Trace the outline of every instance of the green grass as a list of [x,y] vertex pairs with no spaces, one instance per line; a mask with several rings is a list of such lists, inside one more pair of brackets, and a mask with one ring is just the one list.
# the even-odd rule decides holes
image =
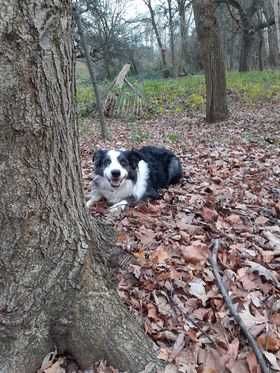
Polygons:
[[279,97],[280,93],[280,71],[275,71],[268,70],[263,72],[257,71],[253,71],[245,73],[236,73],[238,72],[229,73],[227,77],[227,82],[228,88],[230,88],[236,93],[240,96],[241,100],[246,102],[253,103],[270,100],[274,97]]
[[[149,115],[153,116],[167,112],[175,113],[182,112],[187,109],[199,110],[202,111],[205,109],[205,84],[203,75],[194,75],[181,78],[171,79],[144,80],[143,86],[140,91],[144,92],[145,100],[149,108]],[[272,71],[268,70],[263,72],[257,71],[253,71],[246,73],[231,72],[227,74],[227,87],[229,91],[234,93],[240,101],[249,104],[255,104],[261,102],[269,101],[274,98],[280,98],[280,71]],[[77,99],[80,115],[88,116],[89,109],[95,108],[95,98],[90,84],[89,77],[86,65],[82,63],[77,63]],[[104,98],[110,84],[109,82],[103,82],[98,85],[101,92],[101,96]]]

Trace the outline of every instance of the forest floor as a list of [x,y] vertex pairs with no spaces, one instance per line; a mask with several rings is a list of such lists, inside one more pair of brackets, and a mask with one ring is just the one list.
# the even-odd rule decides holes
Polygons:
[[[117,231],[117,246],[134,257],[132,264],[121,266],[118,275],[118,291],[123,300],[132,311],[143,320],[145,331],[160,348],[159,357],[169,363],[168,372],[239,373],[256,373],[260,372],[254,353],[231,315],[217,286],[213,273],[213,269],[208,259],[214,238],[220,240],[218,262],[223,281],[229,291],[230,297],[247,328],[256,339],[266,358],[267,364],[272,371],[280,371],[280,161],[280,103],[276,101],[252,106],[232,102],[229,120],[216,124],[206,124],[203,114],[192,111],[162,115],[154,119],[131,122],[109,120],[112,141],[102,141],[96,134],[99,126],[89,119],[82,133],[81,150],[83,180],[86,193],[90,190],[92,151],[99,148],[139,147],[145,144],[162,145],[174,151],[181,159],[185,175],[180,184],[162,191],[162,198],[158,201],[142,203],[112,218],[104,202],[98,203],[91,208],[91,214],[113,222]],[[118,372],[101,363],[95,372]]]

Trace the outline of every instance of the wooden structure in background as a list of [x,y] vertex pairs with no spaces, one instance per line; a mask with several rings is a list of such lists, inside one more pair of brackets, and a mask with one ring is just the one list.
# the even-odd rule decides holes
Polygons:
[[144,99],[142,94],[134,87],[132,83],[128,81],[127,76],[130,69],[130,64],[125,64],[113,82],[110,88],[104,104],[104,115],[107,117],[141,117],[144,112]]

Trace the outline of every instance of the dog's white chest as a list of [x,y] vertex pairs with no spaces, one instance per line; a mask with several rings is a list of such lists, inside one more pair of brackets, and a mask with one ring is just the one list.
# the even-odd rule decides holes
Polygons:
[[104,189],[100,191],[105,199],[111,204],[114,204],[119,202],[127,198],[128,197],[133,195],[133,184],[131,180],[125,180],[120,186],[120,187],[113,189]]

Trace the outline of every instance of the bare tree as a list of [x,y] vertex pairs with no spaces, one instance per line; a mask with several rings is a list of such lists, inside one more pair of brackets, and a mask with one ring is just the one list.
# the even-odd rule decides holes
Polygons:
[[127,58],[128,41],[127,26],[124,17],[126,1],[122,0],[79,0],[80,7],[86,12],[86,16],[81,19],[91,58],[96,62],[101,61],[106,73],[106,78],[111,80],[120,66],[116,66],[116,59],[121,60],[123,64],[124,62],[127,63],[126,56]]
[[[259,22],[259,18],[257,14],[258,10],[263,8],[263,0],[246,0],[245,2],[241,0],[216,0],[216,4],[225,3],[229,6],[228,7],[230,13],[236,22],[240,25],[241,31],[241,46],[239,62],[239,71],[241,72],[249,70],[249,57],[251,54],[251,50],[254,40],[255,35],[261,30],[270,26],[275,23],[274,17],[269,19],[263,23],[263,21]],[[233,12],[233,8],[237,13],[237,18]]]
[[168,17],[169,29],[170,48],[171,54],[171,61],[173,70],[173,74],[177,73],[176,72],[175,65],[175,46],[174,27],[174,13],[172,5],[172,0],[167,0]]
[[166,51],[166,50],[163,46],[162,40],[158,28],[155,17],[155,13],[154,9],[152,5],[152,0],[143,0],[146,5],[148,8],[150,14],[152,26],[157,40],[158,46],[160,50],[161,57],[163,68],[167,70]]
[[44,356],[56,345],[61,352],[68,351],[86,368],[93,360],[105,359],[124,371],[137,372],[144,369],[149,362],[159,365],[151,341],[147,339],[142,328],[121,302],[110,279],[106,257],[110,255],[109,237],[112,232],[109,228],[89,218],[85,205],[82,187],[78,142],[78,133],[74,103],[74,55],[73,51],[71,2],[67,0],[56,2],[49,0],[0,0],[1,27],[0,32],[1,47],[0,64],[0,155],[1,163],[0,198],[0,372],[5,373],[19,372],[26,373],[34,372]]
[[189,64],[190,63],[188,53],[188,48],[187,41],[188,35],[187,37],[188,31],[188,26],[189,20],[187,23],[186,16],[186,12],[187,6],[189,6],[191,2],[190,0],[177,0],[178,9],[179,17],[180,37],[181,45],[181,54],[184,65],[183,72],[185,72],[185,70]]
[[226,101],[226,82],[225,69],[223,55],[221,48],[217,22],[215,15],[215,3],[211,0],[194,0],[192,2],[194,13],[197,32],[200,43],[202,58],[205,72],[207,101],[206,104],[206,120],[209,122],[214,122],[223,120],[227,117],[228,113]]

